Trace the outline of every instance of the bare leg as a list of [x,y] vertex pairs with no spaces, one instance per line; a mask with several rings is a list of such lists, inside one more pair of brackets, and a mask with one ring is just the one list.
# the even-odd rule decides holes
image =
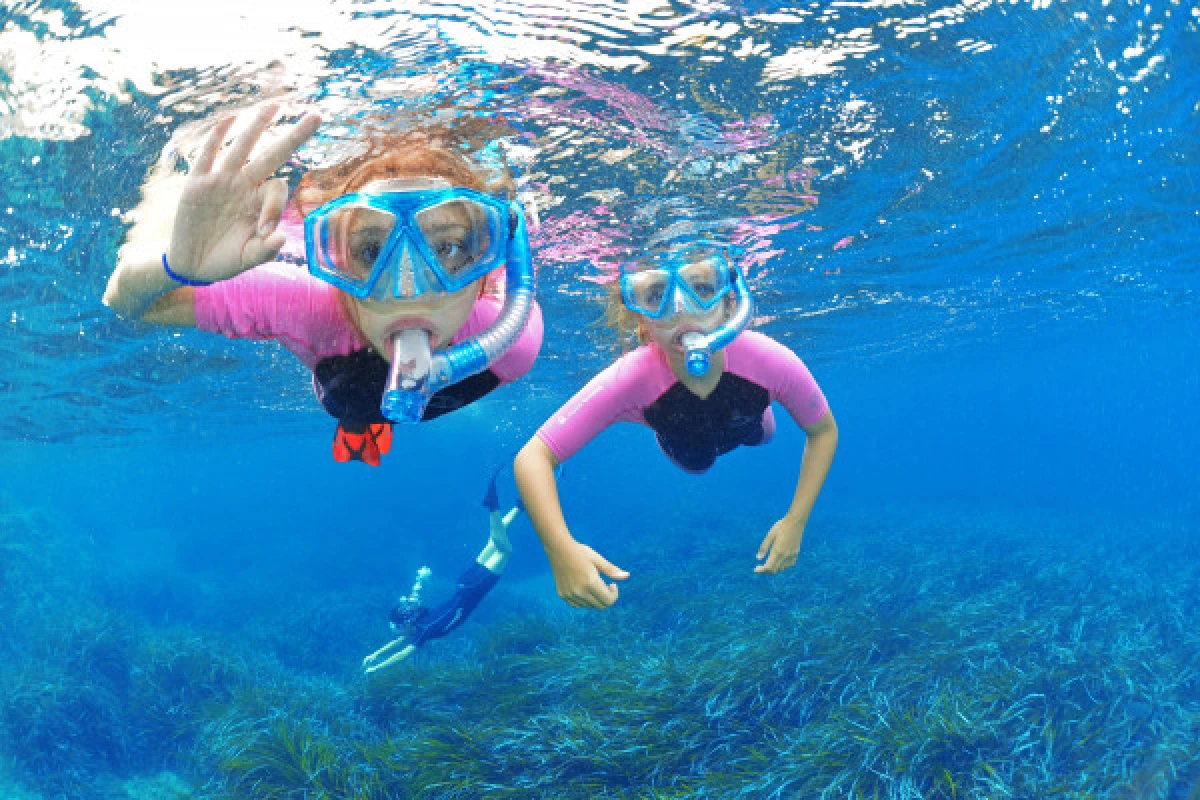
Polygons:
[[520,510],[514,507],[510,511],[503,515],[498,511],[490,512],[490,538],[488,543],[477,558],[477,562],[491,571],[498,574],[503,571],[511,554],[511,544],[506,531]]

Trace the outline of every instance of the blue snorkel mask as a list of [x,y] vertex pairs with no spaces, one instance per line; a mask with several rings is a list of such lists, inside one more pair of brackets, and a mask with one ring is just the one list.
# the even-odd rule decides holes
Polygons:
[[702,314],[716,308],[731,292],[735,300],[735,309],[716,330],[708,333],[688,332],[682,338],[686,368],[694,377],[707,374],[712,353],[725,347],[747,326],[753,313],[753,300],[740,269],[729,258],[726,247],[714,242],[701,241],[622,266],[619,278],[623,304],[632,311],[655,320],[680,312]]
[[384,181],[373,185],[374,191],[348,194],[319,207],[305,217],[305,247],[310,273],[365,302],[405,301],[429,293],[447,294],[460,291],[502,265],[506,271],[506,293],[503,307],[495,322],[486,331],[437,353],[430,352],[428,331],[411,329],[392,333],[393,358],[380,410],[391,422],[419,422],[431,396],[438,390],[485,370],[514,344],[526,324],[534,299],[533,269],[523,211],[519,205],[437,179]]

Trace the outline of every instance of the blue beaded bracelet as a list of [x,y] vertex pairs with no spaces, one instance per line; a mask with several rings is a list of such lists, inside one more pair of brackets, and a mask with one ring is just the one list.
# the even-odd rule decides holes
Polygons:
[[162,266],[167,276],[176,282],[184,286],[201,287],[210,285],[214,282],[186,278],[174,272],[168,265],[167,254],[162,254]]

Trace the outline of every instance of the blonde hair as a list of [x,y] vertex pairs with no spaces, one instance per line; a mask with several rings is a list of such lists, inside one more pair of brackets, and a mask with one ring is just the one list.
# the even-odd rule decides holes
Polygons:
[[625,306],[621,291],[619,278],[615,278],[605,285],[604,304],[603,323],[614,331],[617,337],[617,343],[622,354],[647,343],[648,339],[640,315],[630,310]]

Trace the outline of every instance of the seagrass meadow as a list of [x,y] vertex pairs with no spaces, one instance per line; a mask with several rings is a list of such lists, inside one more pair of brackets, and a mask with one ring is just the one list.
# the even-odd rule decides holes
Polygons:
[[[1144,544],[1131,551],[1120,526],[1013,515],[941,512],[828,515],[792,576],[766,585],[746,570],[728,569],[739,553],[695,522],[699,546],[666,555],[689,559],[688,570],[642,568],[642,595],[603,614],[578,615],[550,603],[521,600],[530,587],[501,585],[497,605],[525,609],[465,630],[457,645],[434,649],[383,681],[367,682],[329,652],[357,653],[378,625],[364,602],[344,593],[311,594],[285,617],[270,612],[235,632],[204,624],[216,604],[255,601],[251,582],[214,591],[194,575],[159,575],[175,619],[151,618],[127,588],[151,578],[122,572],[79,532],[7,502],[0,520],[4,660],[0,720],[8,768],[42,797],[312,798],[720,798],[747,797],[944,798],[1194,798],[1200,790],[1200,574],[1194,537],[1169,526],[1142,532]],[[625,560],[648,565],[661,556],[633,548]],[[321,647],[297,647],[306,636]]]

